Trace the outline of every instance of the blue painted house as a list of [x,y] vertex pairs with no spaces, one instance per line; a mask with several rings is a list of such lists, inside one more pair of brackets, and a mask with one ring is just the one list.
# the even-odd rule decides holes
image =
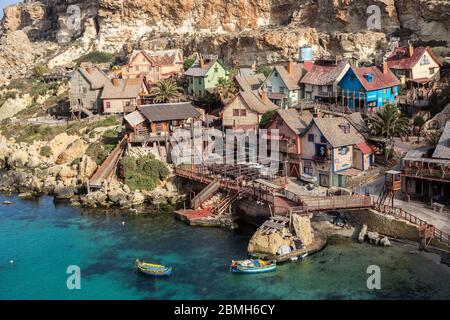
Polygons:
[[374,66],[370,67],[351,67],[339,83],[342,90],[342,95],[343,103],[348,106],[351,110],[358,111],[367,111],[371,112],[387,104],[396,104],[398,100],[400,82],[395,75],[391,72],[386,63],[384,63],[382,68]]

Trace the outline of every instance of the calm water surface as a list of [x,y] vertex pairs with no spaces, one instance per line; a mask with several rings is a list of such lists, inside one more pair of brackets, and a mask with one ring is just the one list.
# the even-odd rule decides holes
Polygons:
[[[245,257],[247,244],[254,230],[241,229],[233,232],[217,229],[193,228],[175,220],[170,213],[150,209],[147,216],[119,215],[106,215],[100,212],[87,214],[80,209],[63,204],[55,205],[52,198],[45,197],[30,202],[0,195],[0,203],[6,200],[15,202],[12,206],[0,205],[0,299],[365,299],[450,298],[450,268],[438,263],[433,256],[424,256],[412,248],[396,246],[388,249],[354,243],[347,239],[335,238],[323,251],[300,262],[281,265],[276,273],[246,276],[228,273],[228,265],[232,259]],[[134,272],[134,263],[136,257],[174,267],[173,277],[165,279],[151,279]],[[366,288],[366,268],[370,265],[379,265],[382,273],[382,290],[371,291]],[[78,265],[81,269],[81,290],[68,290],[66,284],[67,277],[66,270],[69,265]],[[11,265],[11,258],[16,262]]]

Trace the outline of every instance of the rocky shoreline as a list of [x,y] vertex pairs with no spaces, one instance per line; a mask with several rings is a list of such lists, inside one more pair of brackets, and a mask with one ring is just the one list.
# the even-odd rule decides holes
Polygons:
[[[7,194],[18,193],[21,198],[37,197],[43,195],[52,195],[57,200],[69,201],[72,205],[88,208],[130,208],[147,203],[157,204],[162,203],[176,204],[182,197],[176,190],[173,182],[175,177],[170,177],[164,181],[154,191],[132,190],[122,182],[114,181],[104,186],[100,190],[88,193],[86,186],[88,180],[97,169],[97,164],[85,153],[87,146],[86,142],[76,135],[72,136],[62,133],[49,142],[36,142],[31,145],[8,140],[0,135],[0,168],[1,172],[0,191]],[[42,155],[41,149],[45,147],[51,156]]]

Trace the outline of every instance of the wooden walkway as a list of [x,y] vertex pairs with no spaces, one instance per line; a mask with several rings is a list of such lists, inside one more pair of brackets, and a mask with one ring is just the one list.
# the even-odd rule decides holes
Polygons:
[[116,169],[118,163],[126,147],[127,143],[126,137],[124,137],[117,145],[94,174],[88,181],[88,192],[92,189],[99,189],[103,186],[104,182],[110,180],[114,176]]
[[[236,192],[248,197],[268,204],[272,211],[272,216],[287,216],[293,214],[307,214],[315,212],[325,212],[346,210],[367,209],[374,209],[381,213],[390,215],[398,219],[405,220],[416,225],[428,235],[432,232],[432,237],[450,248],[450,235],[436,228],[425,221],[407,212],[400,208],[394,208],[391,206],[376,204],[371,196],[367,196],[358,194],[339,196],[330,196],[326,197],[322,196],[315,197],[307,196],[300,196],[284,189],[268,181],[264,181],[252,175],[250,181],[246,180],[244,176],[235,176],[233,180],[226,176],[214,175],[210,175],[208,170],[193,167],[191,170],[187,169],[176,168],[174,173],[178,176],[205,184],[209,184],[214,181],[218,181],[221,188],[229,192]],[[272,222],[267,225],[267,229],[279,229],[283,225],[282,221]]]

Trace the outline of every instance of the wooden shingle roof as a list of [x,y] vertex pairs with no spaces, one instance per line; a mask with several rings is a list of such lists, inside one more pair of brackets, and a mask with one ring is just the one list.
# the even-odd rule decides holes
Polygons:
[[138,111],[147,119],[152,122],[157,122],[177,120],[185,120],[201,116],[200,112],[189,102],[181,102],[179,103],[174,103],[156,104],[139,106]]

